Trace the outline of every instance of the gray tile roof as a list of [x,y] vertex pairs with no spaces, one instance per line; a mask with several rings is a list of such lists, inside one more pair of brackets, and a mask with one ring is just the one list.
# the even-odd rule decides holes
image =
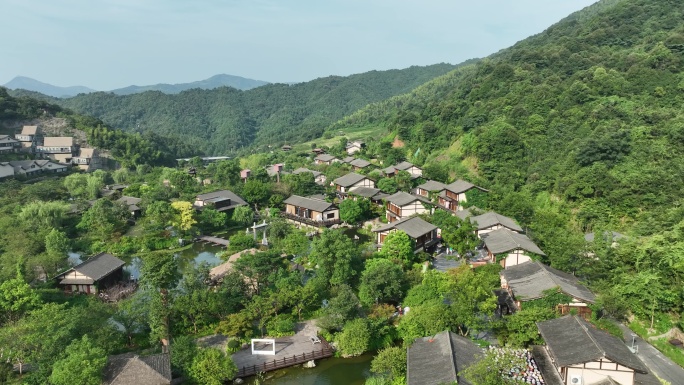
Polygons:
[[80,282],[71,282],[75,280],[67,278],[60,281],[60,284],[91,284],[107,276],[118,269],[124,266],[125,262],[110,254],[106,253],[101,253],[92,257],[78,265],[59,275],[55,278],[59,279],[63,277],[71,271],[76,271],[90,278],[83,280],[77,280]]
[[371,163],[363,159],[356,159],[354,160],[349,162],[349,164],[355,167],[362,168],[368,167]]
[[352,156],[349,156],[342,159],[343,164],[344,163],[349,163],[356,159],[356,158]]
[[392,166],[397,170],[407,170],[414,166],[412,163],[405,161]]
[[[467,218],[472,216],[472,211],[470,207],[469,208],[465,208],[460,210],[457,210],[455,213],[456,216],[462,220],[466,220]],[[460,205],[459,208],[461,207]]]
[[350,173],[345,175],[334,180],[334,183],[343,187],[346,187],[351,186],[367,178],[366,176],[358,174],[359,173]]
[[437,181],[432,180],[428,180],[428,181],[422,184],[417,187],[418,189],[422,189],[428,191],[435,192],[444,190],[447,186],[445,184]]
[[166,385],[170,384],[172,379],[170,359],[169,354],[159,354],[142,357],[129,353],[109,357],[107,365],[104,372],[104,378],[103,385]]
[[531,353],[544,380],[545,385],[564,385],[563,381],[551,358],[548,353],[547,349],[543,346],[532,346],[532,351]]
[[594,303],[596,299],[595,295],[584,286],[579,281],[576,277],[545,265],[537,261],[530,261],[517,265],[511,266],[501,272],[516,299],[523,301],[541,298],[544,291],[558,287],[564,293],[585,302]]
[[432,385],[451,384],[455,382],[459,384],[473,385],[458,374],[481,358],[484,353],[482,349],[469,339],[455,334],[449,331],[444,331],[432,337],[419,338],[408,348],[407,359],[407,385]]
[[390,223],[373,230],[375,232],[382,232],[394,229],[403,231],[409,235],[410,237],[415,239],[437,229],[437,227],[432,224],[425,221],[418,216],[414,216]]
[[307,173],[311,173],[316,177],[322,174],[321,173],[321,172],[304,168],[298,168],[291,173],[293,174]]
[[550,354],[558,366],[562,367],[606,358],[621,365],[631,368],[638,372],[647,373],[647,368],[636,355],[629,350],[622,340],[596,328],[592,325],[577,316],[568,315],[563,317],[547,321],[537,323],[537,327],[545,341]]
[[136,205],[138,204],[143,200],[140,198],[128,196],[123,196],[117,200],[117,202],[121,202],[126,204],[129,205]]
[[471,222],[477,225],[478,230],[484,229],[498,225],[501,225],[512,230],[519,232],[523,232],[523,230],[517,223],[514,219],[504,216],[494,212],[488,212],[479,216],[471,217]]
[[285,204],[289,204],[294,206],[301,207],[311,210],[319,212],[323,212],[328,210],[332,208],[335,208],[333,204],[322,200],[303,197],[295,195],[292,195],[284,201]]
[[386,198],[387,201],[392,203],[400,207],[404,206],[418,200],[425,203],[432,204],[432,202],[424,197],[420,196],[413,195],[402,191],[400,191]]
[[367,198],[375,198],[378,194],[382,193],[380,189],[367,187],[363,187],[359,186],[361,187],[355,187],[349,190],[349,193],[355,195]]
[[319,161],[325,162],[329,162],[335,159],[336,159],[335,156],[328,154],[319,154],[315,159]]
[[502,228],[482,235],[482,238],[488,250],[494,254],[498,254],[515,250],[519,248],[526,251],[539,255],[546,255],[536,244],[525,235],[511,231],[506,228]]
[[235,207],[244,205],[248,204],[243,199],[234,193],[228,190],[219,190],[219,191],[197,195],[196,200],[207,201],[215,200],[219,198],[226,198],[231,200],[231,207]]
[[446,188],[448,190],[458,194],[469,190],[477,186],[469,182],[459,179],[447,185]]

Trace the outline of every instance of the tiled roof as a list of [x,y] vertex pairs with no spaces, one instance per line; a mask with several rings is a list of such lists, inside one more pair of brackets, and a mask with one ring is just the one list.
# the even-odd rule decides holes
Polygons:
[[109,357],[107,365],[104,372],[104,378],[103,385],[167,385],[171,383],[172,377],[170,359],[169,354],[159,354],[142,357],[129,353]]
[[498,254],[515,250],[519,248],[526,251],[539,255],[546,255],[536,244],[525,235],[511,231],[506,228],[502,228],[482,235],[482,238],[488,250],[494,254]]
[[343,187],[346,187],[351,186],[367,178],[366,176],[355,173],[350,173],[345,175],[334,180],[334,183]]
[[416,239],[437,229],[438,228],[434,225],[425,221],[419,217],[413,216],[414,217],[405,218],[401,220],[390,223],[373,230],[375,232],[382,232],[392,230],[394,229],[403,231],[412,238]]
[[39,126],[23,126],[22,130],[21,135],[36,135],[38,127]]
[[332,203],[317,199],[308,198],[295,195],[292,195],[284,201],[285,204],[289,204],[294,206],[301,207],[311,210],[319,212],[323,212],[330,209],[335,207]]
[[240,206],[248,204],[241,198],[234,193],[228,190],[219,190],[219,191],[197,195],[196,199],[201,201],[205,201],[214,199],[219,198],[226,198],[231,200],[231,206]]
[[312,170],[305,168],[297,168],[291,173],[294,174],[307,173],[305,172],[311,173],[315,176],[313,177],[317,177],[322,174],[322,173],[318,171]]
[[557,287],[566,294],[586,302],[594,303],[596,299],[594,294],[583,285],[579,281],[576,277],[545,265],[537,261],[529,261],[521,264],[512,266],[502,271],[502,274],[517,300],[530,300],[543,297],[543,292]]
[[126,204],[129,205],[136,205],[138,204],[143,200],[140,198],[128,196],[123,196],[117,200],[117,202],[121,202]]
[[356,158],[352,156],[349,156],[342,159],[343,164],[344,163],[349,163],[356,159]]
[[414,195],[401,191],[400,191],[386,198],[387,201],[392,203],[400,207],[404,206],[415,201],[420,201],[425,203],[432,204],[432,202],[422,196],[418,196]]
[[[92,257],[78,265],[57,276],[58,280],[72,271],[75,271],[89,278],[88,282],[79,282],[77,283],[91,284],[107,276],[118,269],[124,266],[125,262],[110,254],[106,253],[101,253]],[[60,284],[73,284],[69,278],[61,280]]]
[[332,160],[336,159],[335,156],[328,154],[319,154],[315,159],[319,161],[326,162],[332,161]]
[[418,186],[417,188],[420,189],[432,192],[441,191],[445,189],[446,185],[443,183],[436,181],[432,180],[428,180],[428,181]]
[[381,193],[382,193],[380,189],[360,186],[361,187],[355,187],[349,190],[349,194],[351,194],[367,198],[373,198],[377,195]]
[[412,163],[405,161],[392,166],[397,170],[407,170],[414,166]]
[[477,225],[477,229],[480,230],[484,229],[498,225],[501,225],[517,232],[523,232],[523,229],[518,225],[514,219],[504,216],[494,212],[488,212],[479,216],[471,217],[471,222]]
[[[605,240],[611,242],[616,241],[627,238],[626,236],[618,232],[612,231],[605,231],[604,234]],[[584,239],[585,237],[585,241],[589,242],[593,242],[595,238],[595,233],[591,233],[585,234]]]
[[356,159],[354,160],[349,162],[349,164],[355,167],[362,168],[364,168],[370,165],[371,165],[371,163],[363,159]]
[[459,179],[451,183],[446,186],[446,189],[455,193],[461,193],[471,189],[471,188],[476,187],[475,185],[469,182],[462,180]]
[[479,360],[484,353],[482,349],[469,339],[455,334],[449,331],[444,331],[432,337],[419,338],[408,348],[407,359],[407,385],[436,385],[458,383],[458,384],[473,385],[460,375],[465,369]]
[[73,137],[44,137],[43,146],[48,147],[70,147],[74,145],[73,141]]
[[606,358],[621,365],[631,368],[638,372],[647,373],[647,368],[639,358],[628,349],[624,342],[606,332],[600,330],[577,316],[568,315],[560,318],[537,323],[538,328],[545,341],[550,354],[557,365],[562,367]]

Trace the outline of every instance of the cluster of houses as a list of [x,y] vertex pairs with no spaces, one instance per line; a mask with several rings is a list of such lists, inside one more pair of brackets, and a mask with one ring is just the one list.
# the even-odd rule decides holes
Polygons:
[[8,135],[0,135],[0,154],[7,153],[25,153],[35,156],[37,160],[0,162],[0,179],[12,176],[29,176],[34,174],[48,172],[57,173],[67,171],[68,167],[73,165],[84,171],[92,171],[101,167],[101,161],[97,149],[81,147],[76,144],[73,137],[58,137],[44,136],[38,126],[23,126],[21,132],[17,134],[13,138]]

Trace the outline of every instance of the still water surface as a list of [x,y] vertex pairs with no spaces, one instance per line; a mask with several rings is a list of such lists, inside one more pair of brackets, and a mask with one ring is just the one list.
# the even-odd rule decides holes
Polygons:
[[[324,360],[316,361],[317,367],[309,369],[305,369],[299,366],[266,373],[263,385],[363,385],[366,379],[371,376],[370,369],[370,363],[373,357],[370,353],[361,356],[350,358],[329,358]],[[253,377],[247,380],[245,384],[253,385],[254,381]]]

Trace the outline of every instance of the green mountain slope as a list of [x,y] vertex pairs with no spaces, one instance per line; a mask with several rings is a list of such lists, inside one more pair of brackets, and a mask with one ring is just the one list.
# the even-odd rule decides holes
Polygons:
[[228,88],[221,88],[210,90],[188,90],[176,95],[168,95],[157,92],[147,92],[133,95],[119,96],[109,93],[95,93],[62,100],[54,100],[58,104],[84,114],[96,116],[113,127],[131,131],[152,132],[167,135],[178,135],[201,143],[197,149],[198,153],[222,154],[255,144],[264,145],[299,141],[319,137],[326,126],[370,103],[379,101],[408,91],[429,80],[446,73],[456,67],[447,63],[423,67],[412,67],[404,70],[376,71],[345,77],[332,76],[294,85],[272,84],[245,91]]
[[[409,155],[421,148],[420,154],[433,153],[431,159],[450,159],[451,170],[458,170],[457,164],[465,165],[489,185],[512,186],[534,192],[548,191],[577,204],[582,225],[587,229],[596,223],[637,216],[647,211],[671,204],[684,189],[684,73],[684,3],[673,0],[624,0],[600,2],[563,20],[542,33],[527,39],[476,64],[464,67],[428,83],[408,94],[369,106],[329,127],[333,131],[372,127],[396,134],[407,146]],[[426,160],[420,156],[415,161]]]

